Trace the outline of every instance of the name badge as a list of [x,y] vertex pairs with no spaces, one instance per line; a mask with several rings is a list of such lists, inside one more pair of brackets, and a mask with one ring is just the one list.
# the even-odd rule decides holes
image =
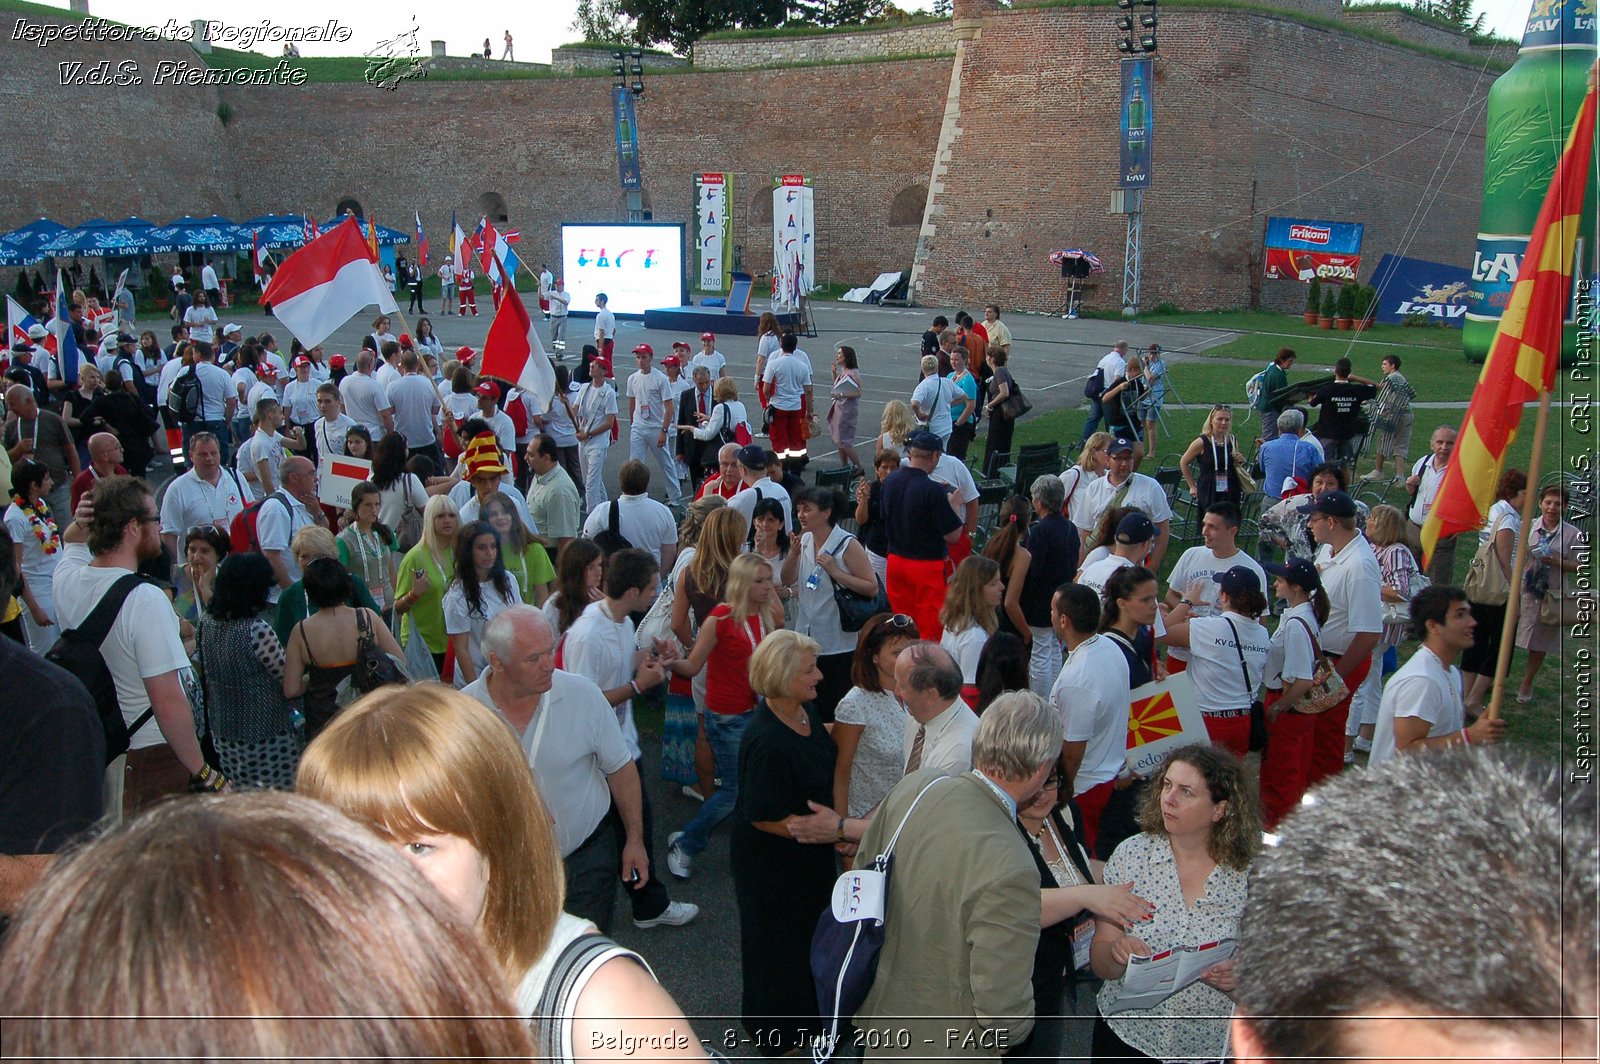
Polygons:
[[1073,962],[1075,970],[1086,969],[1090,966],[1090,953],[1095,931],[1095,922],[1091,917],[1080,921],[1073,927],[1072,934]]

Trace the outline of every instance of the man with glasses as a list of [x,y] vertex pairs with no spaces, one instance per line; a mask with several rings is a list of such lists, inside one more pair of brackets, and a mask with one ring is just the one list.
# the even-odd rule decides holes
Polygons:
[[[1442,484],[1457,437],[1457,430],[1446,424],[1434,429],[1430,442],[1430,452],[1415,463],[1406,482],[1406,489],[1410,494],[1410,503],[1407,514],[1414,539],[1420,539],[1421,531]],[[1441,536],[1434,549],[1427,574],[1431,584],[1452,584],[1458,536]]]
[[233,469],[223,467],[221,446],[217,436],[210,432],[199,432],[190,437],[188,454],[191,470],[173,479],[167,489],[160,508],[160,536],[167,553],[177,561],[180,541],[190,529],[202,525],[214,525],[226,537],[234,517],[246,506],[246,495],[243,483]]
[[[639,774],[616,718],[600,689],[588,677],[555,669],[553,631],[541,610],[520,604],[501,612],[486,628],[484,638],[488,667],[463,691],[500,715],[517,733],[554,823],[566,873],[566,912],[594,923],[604,933],[611,927],[617,882],[648,878],[648,862],[643,842],[642,793]],[[625,834],[619,849],[610,811],[614,803]]]

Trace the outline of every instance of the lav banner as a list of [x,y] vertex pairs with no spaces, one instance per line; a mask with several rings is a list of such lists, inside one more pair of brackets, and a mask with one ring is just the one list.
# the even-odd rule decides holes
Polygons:
[[1268,217],[1265,239],[1265,280],[1287,279],[1308,283],[1314,278],[1340,283],[1357,281],[1360,263],[1360,255],[1364,226],[1360,223],[1276,217]]
[[626,191],[642,189],[635,107],[635,99],[631,91],[625,86],[614,86],[612,91],[613,113],[617,148],[620,188]]
[[1125,190],[1150,188],[1153,118],[1153,64],[1150,58],[1124,60],[1120,63],[1122,76],[1120,131],[1120,187]]
[[788,174],[774,179],[773,202],[774,256],[772,304],[776,312],[791,312],[798,308],[800,300],[815,287],[815,225],[812,180],[801,174]]
[[1385,254],[1370,281],[1378,291],[1377,320],[1381,322],[1400,323],[1419,320],[1459,328],[1464,325],[1468,307],[1470,272],[1468,268],[1389,254]]
[[695,194],[696,204],[694,240],[698,255],[698,264],[694,274],[696,291],[711,294],[727,293],[731,288],[732,194],[733,175],[729,173],[700,173],[695,176]]

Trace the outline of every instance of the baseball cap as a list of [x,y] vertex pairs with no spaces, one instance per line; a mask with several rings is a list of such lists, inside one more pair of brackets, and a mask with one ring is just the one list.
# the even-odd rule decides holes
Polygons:
[[347,360],[345,356],[335,353],[328,360],[330,368],[344,368],[347,364]]
[[1133,442],[1128,439],[1119,437],[1113,440],[1108,447],[1108,455],[1115,456],[1121,454],[1132,454],[1135,448]]
[[309,366],[312,364],[310,359],[304,355],[299,355],[293,361],[292,366],[296,368],[304,366]]
[[231,335],[237,333],[242,333],[242,327],[235,323],[228,323],[222,328],[223,335]]
[[137,338],[126,333],[119,333],[116,338],[117,345],[130,344],[137,344]]
[[654,356],[653,347],[647,343],[641,343],[632,348],[632,353],[636,355],[644,354]]
[[1346,493],[1335,490],[1318,494],[1301,506],[1299,512],[1304,515],[1323,514],[1337,518],[1353,518],[1357,516],[1357,508],[1353,499]]
[[914,449],[932,452],[942,452],[944,448],[943,441],[938,435],[926,430],[919,430],[908,434],[905,439],[905,445],[907,449]]
[[262,362],[256,368],[256,374],[258,378],[275,380],[277,375],[276,367],[271,362]]
[[742,466],[754,470],[765,470],[767,465],[767,451],[758,445],[750,444],[741,448],[738,452],[738,460]]
[[1115,541],[1120,544],[1130,545],[1148,542],[1156,536],[1156,529],[1150,518],[1142,512],[1134,512],[1124,516],[1118,524],[1115,533]]
[[672,342],[672,348],[675,350],[682,350],[686,351],[691,350],[691,344],[681,340]]
[[1261,583],[1254,570],[1246,566],[1239,565],[1213,574],[1213,579],[1220,587],[1223,592],[1231,596],[1248,591],[1262,592]]
[[1272,575],[1282,577],[1287,581],[1309,592],[1318,590],[1321,586],[1320,575],[1311,560],[1298,557],[1290,557],[1283,563],[1261,562],[1263,570]]
[[493,382],[485,380],[478,383],[474,389],[475,393],[480,396],[498,399],[500,395],[499,389]]
[[36,340],[45,339],[50,335],[48,330],[42,324],[35,324],[28,327],[27,335],[29,339]]
[[702,333],[700,337],[701,341],[715,341],[715,334],[709,331]]
[[681,366],[682,362],[681,358],[675,354],[670,354],[662,360],[662,366]]
[[458,361],[464,362],[469,361],[475,357],[476,352],[469,346],[463,345],[455,351],[454,356]]
[[410,348],[414,346],[412,337],[407,333],[402,333],[397,337],[397,341],[402,348]]

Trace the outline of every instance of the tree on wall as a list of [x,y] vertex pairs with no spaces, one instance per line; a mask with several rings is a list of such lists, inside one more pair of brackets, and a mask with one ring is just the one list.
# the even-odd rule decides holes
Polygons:
[[1472,12],[1475,0],[1416,0],[1415,6],[1419,11],[1449,23],[1463,33],[1477,34],[1483,31],[1486,15],[1480,12],[1475,18]]
[[663,44],[685,54],[700,37],[722,30],[771,28],[786,25],[844,26],[904,21],[908,16],[890,0],[580,0],[573,28],[589,40]]
[[637,39],[637,23],[623,8],[622,0],[578,0],[576,18],[571,28],[582,35],[583,40],[613,42],[632,41]]

